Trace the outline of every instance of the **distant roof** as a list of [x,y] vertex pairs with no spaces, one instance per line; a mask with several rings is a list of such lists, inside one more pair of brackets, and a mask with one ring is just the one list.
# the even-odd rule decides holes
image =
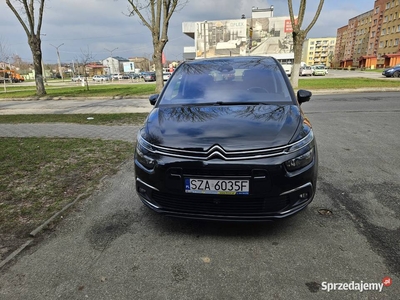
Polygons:
[[128,63],[129,60],[125,58],[118,56],[112,56],[114,57],[110,57],[119,61],[127,61]]

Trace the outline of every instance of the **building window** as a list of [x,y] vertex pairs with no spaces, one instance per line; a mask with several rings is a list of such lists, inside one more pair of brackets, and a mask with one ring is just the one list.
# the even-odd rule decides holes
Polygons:
[[379,48],[383,48],[384,45],[383,41],[379,43]]
[[385,35],[386,33],[386,29],[387,28],[383,29],[381,35]]
[[384,23],[388,22],[388,16],[385,16],[384,21]]
[[386,5],[386,9],[389,9],[390,7],[390,3],[389,1]]
[[375,8],[375,14],[378,14],[379,12],[379,6]]
[[394,46],[398,46],[399,44],[399,38],[396,38],[394,41]]

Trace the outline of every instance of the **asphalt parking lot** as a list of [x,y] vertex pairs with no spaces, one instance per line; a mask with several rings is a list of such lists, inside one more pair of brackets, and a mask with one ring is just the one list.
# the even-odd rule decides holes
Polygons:
[[[400,294],[400,250],[398,244],[400,229],[400,170],[398,129],[400,125],[398,92],[336,95],[318,95],[302,106],[313,125],[317,138],[320,158],[319,183],[316,197],[307,209],[293,217],[278,222],[262,224],[241,224],[189,221],[165,218],[150,211],[141,204],[134,192],[133,162],[128,161],[116,176],[106,180],[101,188],[89,198],[81,202],[73,213],[66,216],[58,228],[41,242],[25,250],[0,276],[0,299],[265,299],[397,299]],[[393,282],[391,286],[383,287],[381,292],[368,290],[348,290],[356,284],[379,283],[388,276]],[[323,290],[334,282],[337,289],[347,286],[347,290]],[[46,133],[42,126],[37,132]]]

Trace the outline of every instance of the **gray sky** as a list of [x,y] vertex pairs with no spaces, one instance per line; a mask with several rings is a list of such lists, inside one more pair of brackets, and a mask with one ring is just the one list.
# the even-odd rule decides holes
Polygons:
[[[152,53],[152,44],[150,31],[140,22],[138,17],[126,17],[128,2],[124,0],[47,0],[42,29],[42,43],[43,59],[45,63],[53,63],[57,62],[56,47],[64,43],[59,49],[62,62],[67,63],[80,58],[82,51],[90,51],[96,61],[109,57],[112,49],[119,48],[111,54],[126,58],[140,56],[145,56],[149,57]],[[288,16],[287,0],[204,0],[200,1],[191,0],[182,10],[175,12],[171,20],[168,34],[169,40],[164,52],[168,60],[182,60],[183,46],[194,46],[194,41],[182,33],[182,22],[212,20],[239,19],[243,13],[250,18],[252,6],[263,8],[274,6],[274,16]],[[372,9],[374,4],[374,0],[326,0],[320,18],[307,37],[323,37],[336,36],[336,29],[348,24],[348,19]],[[10,54],[18,54],[25,61],[33,61],[24,30],[4,1],[0,1],[0,8],[2,19],[0,23],[0,42],[6,46]],[[316,10],[319,0],[308,0],[306,18],[303,24],[303,29],[308,25]],[[298,7],[299,0],[293,0],[296,15]]]

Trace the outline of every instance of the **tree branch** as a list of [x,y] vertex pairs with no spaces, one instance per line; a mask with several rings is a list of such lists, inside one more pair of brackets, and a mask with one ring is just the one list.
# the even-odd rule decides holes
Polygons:
[[307,27],[305,30],[305,34],[307,34],[312,28],[315,24],[317,20],[319,17],[320,13],[321,13],[324,2],[324,0],[320,0],[317,10],[314,17],[312,21]]

